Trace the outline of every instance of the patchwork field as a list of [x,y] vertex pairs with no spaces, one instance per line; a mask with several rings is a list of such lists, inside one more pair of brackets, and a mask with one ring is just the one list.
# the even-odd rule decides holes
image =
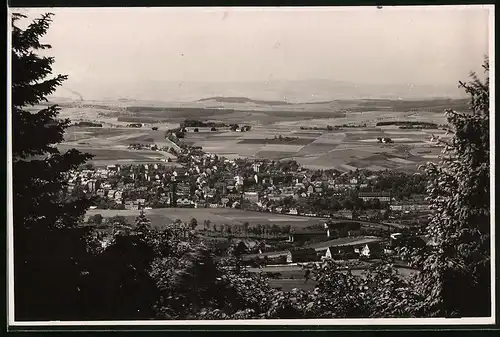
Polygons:
[[[271,128],[264,126],[255,126],[251,131],[242,133],[223,130],[212,132],[187,132],[185,140],[188,144],[200,146],[207,152],[214,153],[234,159],[244,157],[248,158],[277,160],[292,159],[306,167],[314,169],[336,168],[342,170],[354,170],[358,168],[370,168],[376,170],[393,169],[391,170],[414,171],[423,163],[437,160],[441,149],[429,141],[432,135],[445,138],[444,132],[439,130],[406,130],[388,127],[346,128],[340,130],[309,133],[287,126],[275,125]],[[129,128],[89,128],[71,127],[65,136],[66,141],[60,148],[76,148],[96,155],[93,160],[96,165],[104,165],[123,162],[143,163],[163,160],[173,156],[162,152],[128,150],[127,146],[134,143],[153,144],[160,146],[169,146],[168,142],[164,140],[164,131],[159,130],[155,131],[145,127],[139,129]],[[394,143],[379,143],[377,138],[390,137]],[[288,140],[273,139],[279,135],[292,138]]]
[[[251,225],[257,225],[274,224],[284,226],[289,225],[294,228],[302,228],[325,222],[325,219],[319,218],[301,217],[258,212],[243,211],[236,209],[226,209],[222,208],[214,209],[206,208],[200,209],[178,208],[164,208],[158,209],[145,210],[146,215],[151,221],[153,226],[160,228],[166,224],[170,224],[177,219],[187,222],[193,218],[197,219],[201,227],[204,220],[209,220],[214,224],[220,225],[225,224],[242,224],[247,221]],[[110,217],[118,215],[125,217],[133,224],[140,211],[136,210],[103,210],[96,209],[87,211],[86,216],[87,217],[100,213],[103,217]]]
[[[188,133],[185,140],[192,144],[201,146],[205,151],[227,156],[277,160],[292,159],[309,168],[316,169],[336,168],[342,170],[351,170],[370,167],[375,170],[383,170],[387,169],[407,171],[416,171],[418,166],[429,161],[435,161],[441,149],[429,141],[432,135],[445,138],[444,132],[440,130],[417,130],[401,129],[393,127],[371,127],[346,128],[339,130],[308,133],[289,125],[275,124],[272,128],[268,126],[255,126],[250,132],[238,133],[227,131],[212,134],[208,133],[202,135],[193,133]],[[391,138],[394,143],[380,143],[376,138]],[[279,136],[292,138],[288,140],[278,140],[273,138]]]
[[117,127],[113,128],[107,127],[71,127],[66,130],[65,139],[66,142],[81,142],[99,145],[103,143],[108,143],[118,145],[127,145],[135,142],[138,143],[144,142],[145,143],[156,143],[164,141],[164,132],[166,128],[164,126],[164,130],[159,130],[153,131],[150,127],[137,128]]
[[[81,127],[70,127],[65,134],[65,141],[57,147],[62,151],[74,148],[95,156],[90,162],[97,166],[103,166],[113,164],[129,164],[134,163],[138,164],[155,163],[164,162],[168,158],[175,160],[175,156],[169,153],[161,151],[141,150],[128,149],[128,145],[137,143],[146,145],[151,144],[156,144],[160,146],[168,145],[164,138],[164,132],[159,130],[154,131],[149,128],[133,129],[135,128],[113,128],[105,127],[101,128]],[[167,163],[170,165],[178,165],[174,163]]]
[[145,150],[131,150],[124,148],[111,148],[111,149],[83,146],[74,146],[66,144],[57,146],[60,151],[65,151],[75,147],[82,152],[92,154],[94,157],[89,162],[98,167],[116,164],[140,164],[161,163],[165,165],[177,166],[180,165],[174,162],[166,163],[165,159],[170,158],[175,161],[175,157],[169,153]]
[[[82,149],[91,149],[97,156],[94,160],[109,163],[121,161],[139,162],[162,159],[147,153],[131,154],[123,151],[130,143],[169,145],[164,139],[164,129],[175,127],[187,117],[208,121],[253,125],[250,132],[232,132],[221,127],[215,133],[201,127],[198,133],[189,128],[184,141],[192,145],[201,146],[205,151],[225,156],[231,159],[240,158],[270,159],[275,160],[292,159],[309,168],[316,169],[336,168],[344,171],[365,168],[376,170],[390,169],[411,172],[428,161],[437,161],[441,149],[429,141],[433,135],[445,138],[443,130],[401,129],[395,125],[377,127],[376,123],[384,121],[418,121],[445,124],[444,106],[462,108],[464,102],[449,100],[408,101],[374,100],[352,100],[309,103],[295,103],[242,100],[227,102],[222,98],[214,101],[204,100],[189,103],[133,102],[121,102],[115,104],[111,102],[65,102],[60,114],[78,120],[90,120],[105,123],[104,128],[70,128],[65,137],[66,145]],[[147,124],[142,128],[136,129],[123,127],[129,122],[142,122]],[[355,126],[326,131],[328,125],[336,126],[347,125]],[[390,137],[394,143],[379,143],[377,138]],[[318,130],[305,130],[300,127],[316,127]],[[159,127],[158,132],[150,129],[154,126]],[[292,138],[279,140],[279,136]],[[107,152],[99,151],[104,148]]]

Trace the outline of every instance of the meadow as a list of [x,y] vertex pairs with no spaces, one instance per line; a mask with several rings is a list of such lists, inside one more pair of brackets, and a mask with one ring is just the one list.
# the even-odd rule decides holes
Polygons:
[[[251,226],[259,225],[274,224],[281,226],[285,226],[289,225],[293,228],[303,228],[324,223],[325,219],[319,218],[306,217],[257,212],[238,210],[240,209],[218,208],[163,208],[159,209],[144,210],[146,215],[151,221],[153,227],[159,228],[172,223],[177,219],[188,222],[193,218],[197,219],[200,229],[203,229],[203,220],[210,220],[212,224],[220,225],[227,224],[242,224],[247,221]],[[141,212],[137,210],[107,210],[93,209],[86,212],[86,218],[96,214],[100,214],[104,217],[110,217],[118,215],[126,217],[130,223],[134,223],[135,219]]]
[[175,162],[168,163],[164,162],[169,158],[173,161],[177,158],[169,153],[161,151],[155,151],[144,149],[139,150],[129,149],[128,145],[137,143],[146,145],[155,144],[161,147],[169,144],[164,137],[164,131],[158,130],[155,131],[150,128],[141,128],[141,129],[121,127],[122,128],[113,128],[105,127],[101,128],[85,127],[70,127],[65,134],[65,142],[57,146],[61,150],[67,150],[71,148],[75,148],[83,152],[93,154],[95,156],[89,161],[96,166],[104,166],[112,164],[137,164],[160,163],[176,166]]

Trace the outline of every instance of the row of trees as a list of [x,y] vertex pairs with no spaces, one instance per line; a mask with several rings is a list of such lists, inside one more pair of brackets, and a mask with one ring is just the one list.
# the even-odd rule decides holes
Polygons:
[[102,123],[93,122],[87,121],[79,121],[81,122],[76,122],[71,126],[82,127],[101,127],[103,126]]
[[393,197],[399,200],[408,199],[413,195],[424,194],[426,191],[427,185],[429,181],[429,176],[424,172],[417,174],[409,174],[402,172],[388,171],[384,171],[379,174],[377,179],[371,184],[370,188],[382,191],[390,191]]
[[357,125],[344,124],[332,126],[333,125],[328,125],[325,127],[316,127],[318,126],[312,127],[306,127],[302,126],[301,125],[300,130],[318,130],[322,131],[326,130],[327,131],[331,131],[338,130],[344,128],[354,128],[365,127],[367,126],[365,122],[364,124],[355,124]]
[[265,204],[273,208],[281,207],[285,210],[292,208],[295,208],[302,213],[310,213],[321,214],[334,213],[343,210],[353,210],[357,211],[370,210],[388,210],[388,203],[375,198],[370,200],[365,201],[354,194],[349,194],[341,196],[331,196],[325,195],[313,194],[307,197],[295,199],[292,197],[288,197],[278,200],[271,200]]
[[23,15],[14,14],[12,24],[12,147],[13,183],[15,320],[147,319],[152,318],[175,319],[305,318],[489,316],[491,287],[490,279],[489,126],[489,80],[482,82],[474,74],[471,83],[461,83],[471,97],[471,113],[448,112],[448,121],[454,132],[442,162],[427,168],[430,181],[427,191],[436,210],[427,229],[431,244],[419,249],[402,251],[422,272],[412,280],[402,279],[389,264],[383,263],[362,279],[338,271],[334,264],[328,263],[313,271],[318,284],[314,291],[283,292],[271,288],[264,277],[246,272],[237,258],[214,259],[209,247],[190,236],[187,228],[174,223],[161,231],[152,228],[144,215],[138,217],[134,231],[104,236],[79,225],[91,202],[86,196],[65,198],[61,192],[67,171],[76,168],[92,156],[72,150],[60,154],[57,148],[70,121],[58,119],[58,108],[53,105],[31,114],[25,107],[44,101],[67,77],[60,75],[51,78],[53,58],[38,56],[36,51],[51,48],[40,41],[51,23],[51,14],[44,15],[22,30],[17,24]]
[[195,128],[204,127],[209,127],[213,128],[222,127],[230,127],[234,125],[224,123],[216,122],[206,122],[198,120],[195,120],[187,119],[179,124],[181,128],[192,127],[197,127]]
[[227,234],[232,234],[245,235],[249,236],[254,235],[258,236],[263,235],[269,235],[273,236],[280,235],[285,235],[290,233],[291,227],[289,226],[279,226],[275,224],[264,224],[266,225],[259,224],[252,226],[247,222],[245,222],[241,225],[233,224],[211,224],[211,227],[204,228],[207,230]]

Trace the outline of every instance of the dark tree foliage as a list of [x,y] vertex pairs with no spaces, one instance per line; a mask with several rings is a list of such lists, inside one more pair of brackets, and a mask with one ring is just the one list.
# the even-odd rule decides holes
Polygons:
[[151,224],[150,220],[146,217],[145,212],[141,210],[140,214],[136,219],[135,227],[134,229],[138,234],[143,235],[147,235],[147,234],[151,229]]
[[380,175],[370,188],[377,190],[384,191],[390,190],[393,197],[399,200],[410,197],[414,194],[424,194],[428,180],[428,176],[425,174],[414,174],[410,175],[402,172],[384,171]]
[[51,19],[51,14],[46,14],[35,20],[25,29],[20,28],[15,24],[26,17],[19,14],[12,14],[12,96],[11,107],[12,111],[13,167],[13,199],[15,276],[15,315],[17,320],[34,320],[75,318],[79,310],[79,285],[83,262],[86,254],[85,243],[85,231],[76,227],[91,201],[84,198],[63,198],[62,190],[66,184],[66,173],[82,164],[92,156],[73,150],[61,154],[55,146],[63,140],[63,135],[70,122],[58,119],[58,107],[49,106],[35,113],[27,111],[27,107],[42,103],[68,77],[60,75],[51,78],[53,58],[40,56],[35,53],[40,50],[50,49],[50,45],[44,44],[39,40],[47,32]]
[[81,315],[77,318],[86,320],[105,319],[111,320],[134,319],[148,319],[154,317],[153,305],[157,297],[156,288],[154,282],[149,275],[150,265],[154,257],[154,250],[147,241],[144,234],[139,232],[131,234],[115,234],[112,242],[104,251],[97,254],[89,264],[82,290],[84,297]]
[[427,297],[421,304],[430,316],[460,317],[469,316],[490,316],[491,296],[490,273],[491,269],[490,230],[490,178],[489,117],[489,64],[487,58],[483,66],[486,74],[486,80],[482,81],[472,72],[470,83],[459,83],[471,97],[469,112],[447,111],[447,117],[453,136],[450,141],[446,142],[441,161],[438,165],[432,164],[426,167],[427,173],[431,179],[428,188],[429,199],[432,204],[434,212],[427,229],[431,244],[414,254],[414,263],[423,270],[417,283],[417,289]]
[[90,225],[91,224],[101,225],[103,221],[103,216],[100,214],[96,214],[94,215],[89,217],[87,221]]
[[196,219],[195,218],[191,218],[190,222],[189,220],[189,225],[192,230],[193,230],[197,227],[198,223]]

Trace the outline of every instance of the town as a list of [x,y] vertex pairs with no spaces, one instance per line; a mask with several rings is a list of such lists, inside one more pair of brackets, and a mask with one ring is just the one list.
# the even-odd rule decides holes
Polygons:
[[[139,150],[145,147],[157,151],[165,151],[176,157],[165,162],[145,164],[115,164],[98,167],[88,164],[69,173],[67,191],[68,195],[85,195],[93,198],[95,204],[90,208],[87,224],[98,224],[101,229],[120,228],[115,221],[122,211],[137,215],[142,211],[169,214],[169,209],[196,209],[203,218],[184,219],[184,225],[191,228],[200,239],[223,245],[239,244],[248,265],[264,265],[306,263],[328,258],[343,259],[379,259],[383,255],[391,255],[395,246],[422,244],[430,208],[424,196],[427,181],[424,173],[358,170],[345,172],[334,170],[313,170],[304,168],[294,161],[257,160],[246,158],[230,159],[203,151],[202,147],[186,145],[179,133],[197,132],[184,126],[166,131],[165,136],[172,146],[159,148],[156,144],[129,144],[130,148]],[[277,221],[262,218],[263,223],[249,223],[244,216],[265,213],[308,219],[307,224]],[[234,212],[240,212],[240,216],[223,224],[212,222],[211,218],[218,209],[230,209]]]

